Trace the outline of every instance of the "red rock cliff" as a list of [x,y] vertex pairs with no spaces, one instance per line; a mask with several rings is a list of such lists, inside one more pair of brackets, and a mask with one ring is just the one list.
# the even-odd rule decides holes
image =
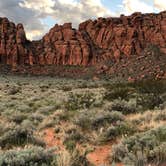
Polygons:
[[120,18],[99,18],[93,21],[91,20],[86,21],[80,24],[78,30],[72,28],[71,23],[66,23],[63,25],[56,25],[40,40],[31,42],[27,40],[22,24],[15,25],[14,23],[10,22],[5,18],[0,18],[0,63],[12,65],[14,67],[21,64],[22,65],[27,64],[31,65],[38,64],[43,65],[47,64],[70,65],[90,65],[99,63],[103,61],[113,60],[117,60],[121,57],[129,57],[135,54],[140,56],[148,44],[157,45],[162,52],[166,53],[166,11],[158,14],[147,14],[135,13],[130,16],[121,15]]

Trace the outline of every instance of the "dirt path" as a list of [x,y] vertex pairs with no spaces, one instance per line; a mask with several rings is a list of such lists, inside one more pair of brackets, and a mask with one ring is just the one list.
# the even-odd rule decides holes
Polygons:
[[111,145],[102,145],[104,146],[99,146],[95,148],[95,150],[87,155],[87,159],[96,166],[103,165],[111,166],[109,165],[108,164],[108,158],[111,151]]
[[64,150],[64,146],[62,140],[60,140],[60,139],[55,137],[55,133],[53,128],[47,128],[49,129],[45,129],[44,132],[44,140],[48,148],[49,147],[58,147],[59,150]]
[[[109,166],[111,166],[108,161],[108,158],[111,152],[111,143],[109,144],[100,146],[96,146],[94,151],[88,154],[87,157],[87,158],[89,161],[90,162],[96,166],[104,165]],[[58,150],[61,151],[65,150],[65,148],[63,144],[62,140],[56,137],[55,138],[55,133],[53,128],[48,128],[43,131],[44,133],[44,140],[47,146],[47,147],[51,148],[49,147],[58,147]],[[121,165],[116,165],[119,166],[123,166]],[[78,147],[80,148],[80,144]]]

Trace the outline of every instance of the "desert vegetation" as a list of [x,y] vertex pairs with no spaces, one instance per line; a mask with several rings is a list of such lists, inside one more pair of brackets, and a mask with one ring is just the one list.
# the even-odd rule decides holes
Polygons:
[[166,163],[166,93],[166,80],[158,81],[152,80],[139,82],[135,83],[121,82],[110,80],[90,80],[74,79],[34,76],[6,76],[0,75],[0,166],[87,166],[96,166],[100,165],[109,166],[119,164],[126,166],[145,166],[152,165],[159,166]]

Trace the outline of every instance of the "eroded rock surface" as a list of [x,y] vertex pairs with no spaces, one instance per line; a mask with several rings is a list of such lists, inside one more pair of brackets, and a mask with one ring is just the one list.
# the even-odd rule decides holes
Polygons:
[[80,24],[78,30],[72,28],[71,23],[66,23],[63,25],[55,25],[41,40],[35,41],[28,41],[22,24],[18,24],[17,26],[6,18],[0,18],[0,63],[10,65],[14,68],[20,65],[54,65],[52,64],[61,65],[79,65],[84,66],[100,64],[106,62],[118,62],[119,59],[128,58],[134,55],[141,56],[145,48],[150,45],[154,45],[158,47],[162,53],[166,53],[166,11],[158,14],[147,14],[135,13],[130,16],[126,16],[122,15],[118,18],[99,18],[93,21],[91,20],[86,21]]

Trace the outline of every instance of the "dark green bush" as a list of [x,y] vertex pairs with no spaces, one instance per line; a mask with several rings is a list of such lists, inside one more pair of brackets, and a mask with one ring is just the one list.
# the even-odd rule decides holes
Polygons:
[[141,81],[130,84],[131,87],[135,88],[137,92],[143,94],[152,93],[156,95],[162,94],[166,92],[166,81],[164,80],[144,80],[142,81]]
[[166,110],[161,110],[161,111],[157,116],[156,114],[155,121],[166,121]]
[[16,86],[12,86],[14,87],[10,87],[8,91],[9,96],[10,95],[14,95],[20,92],[21,91],[21,87],[17,86],[19,87]]
[[134,113],[138,110],[137,109],[136,103],[132,103],[134,104],[128,102],[124,100],[114,100],[114,101],[109,109],[110,111],[114,110],[112,111],[117,111],[122,113],[126,115],[129,114]]
[[161,96],[153,94],[154,93],[148,93],[150,94],[146,94],[140,95],[137,99],[137,105],[138,105],[142,106],[143,110],[151,109],[155,109],[153,108],[158,107],[164,102]]
[[134,89],[130,87],[124,86],[126,85],[122,86],[124,85],[121,85],[117,86],[112,86],[106,89],[106,93],[105,94],[104,99],[111,101],[117,99],[128,100],[131,96],[133,92],[134,94]]

